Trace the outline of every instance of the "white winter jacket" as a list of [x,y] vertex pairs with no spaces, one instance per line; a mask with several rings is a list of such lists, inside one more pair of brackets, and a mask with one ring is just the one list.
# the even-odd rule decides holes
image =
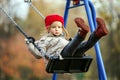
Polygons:
[[36,52],[34,48],[34,52],[33,50],[34,53],[32,54],[39,56],[44,56],[45,55],[50,58],[50,57],[55,56],[60,56],[60,54],[63,49],[68,43],[69,41],[65,39],[66,38],[62,35],[58,36],[55,36],[49,33],[50,34],[47,34],[44,36],[39,39],[41,40],[37,40],[35,43],[38,47],[39,48],[42,50],[40,52]]

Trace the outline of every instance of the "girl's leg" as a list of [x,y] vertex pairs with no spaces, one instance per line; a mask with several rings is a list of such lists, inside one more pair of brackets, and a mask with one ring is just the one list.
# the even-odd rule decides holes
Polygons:
[[89,38],[88,41],[81,43],[78,47],[76,51],[73,55],[74,56],[83,56],[85,52],[94,46],[95,44],[95,43],[100,39],[96,37],[95,33],[92,33]]
[[89,27],[84,24],[84,20],[80,18],[75,18],[75,22],[79,28],[82,28],[78,31],[77,35],[73,38],[74,39],[67,44],[69,45],[66,45],[66,46],[61,53],[62,56],[64,57],[68,56],[72,56],[72,55],[76,50],[79,45],[84,39],[89,30]]
[[81,43],[78,47],[78,48],[73,56],[81,56],[89,49],[94,46],[97,41],[102,37],[108,34],[108,31],[106,27],[105,22],[100,18],[95,19],[97,20],[97,24],[98,24],[97,28],[90,36],[87,42]]

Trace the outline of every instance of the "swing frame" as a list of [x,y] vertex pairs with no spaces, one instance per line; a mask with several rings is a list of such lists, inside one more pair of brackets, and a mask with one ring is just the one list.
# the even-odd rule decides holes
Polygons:
[[[92,33],[95,29],[96,27],[96,14],[93,4],[88,0],[81,0],[79,1],[84,1],[84,2],[83,6],[84,4],[86,12],[87,14],[88,20],[90,27]],[[107,80],[106,73],[104,68],[104,64],[103,63],[101,54],[100,49],[98,41],[95,45],[96,56],[97,64],[98,68],[99,80]],[[70,7],[70,1],[73,1],[71,0],[67,0],[66,5],[65,14],[64,15],[64,19],[65,23],[64,26],[66,26],[66,24],[68,16],[69,9],[72,8],[80,6],[80,4],[76,6]],[[17,26],[17,23],[3,10],[0,6],[0,10],[2,10],[8,17],[8,19],[9,17],[11,21],[15,24],[17,29],[27,38],[29,37],[21,28],[18,24]],[[57,74],[55,73],[54,72],[52,80],[56,80],[57,78]],[[28,0],[30,1],[32,0]]]

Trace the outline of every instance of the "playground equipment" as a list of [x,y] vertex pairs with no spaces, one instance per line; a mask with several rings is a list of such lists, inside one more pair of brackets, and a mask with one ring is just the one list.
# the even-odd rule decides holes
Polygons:
[[[97,24],[96,23],[96,14],[95,9],[92,3],[93,2],[91,2],[88,0],[79,0],[79,4],[78,2],[76,5],[70,6],[70,4],[71,0],[67,0],[66,5],[64,17],[65,25],[64,25],[65,27],[67,22],[69,9],[81,6],[84,6],[85,7],[86,15],[87,13],[88,22],[92,33],[95,29]],[[98,70],[99,80],[107,80],[106,73],[105,71],[103,62],[100,50],[99,43],[97,42],[94,47],[95,47],[96,55],[97,64]],[[78,0],[73,0],[71,1],[76,1],[77,3]],[[81,4],[82,1],[83,4]],[[55,80],[55,78],[52,79]]]
[[[61,60],[57,57],[52,57],[49,62],[46,68],[46,71],[49,73],[53,73],[53,75],[52,80],[57,80],[57,73],[74,73],[87,72],[91,63],[92,59],[92,57],[90,56],[84,56],[80,58],[76,57],[69,57],[65,58],[62,60]],[[68,17],[69,9],[75,8],[80,6],[84,6],[85,8],[85,9],[87,16],[89,24],[91,31],[92,33],[95,30],[96,26],[96,14],[95,9],[92,3],[89,0],[68,0],[66,2],[66,6],[64,14],[64,26],[66,27]],[[107,80],[106,73],[104,68],[104,64],[103,63],[101,54],[100,49],[98,41],[95,46],[96,56],[98,70],[99,80]],[[0,8],[0,10],[4,12],[8,17],[16,26],[16,28],[26,37],[24,38],[29,38],[29,37],[22,29],[13,19],[14,18],[10,17],[4,9]],[[29,3],[32,8],[43,18],[45,17],[36,9],[38,8],[34,8],[36,7],[32,5],[31,0],[25,0],[25,2],[31,2]],[[71,7],[70,3],[71,5],[71,1],[73,2],[73,4]],[[65,65],[63,67],[63,64],[67,64]],[[35,47],[38,47],[35,45],[34,43]],[[69,67],[68,69],[68,65],[70,65]],[[79,62],[79,66],[78,64]]]

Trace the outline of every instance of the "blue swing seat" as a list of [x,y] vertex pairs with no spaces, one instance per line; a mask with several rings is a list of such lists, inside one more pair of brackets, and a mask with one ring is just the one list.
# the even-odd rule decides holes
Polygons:
[[87,72],[91,63],[93,59],[91,56],[76,57],[72,57],[74,56],[70,57],[67,57],[62,60],[61,60],[57,57],[58,58],[55,57],[51,58],[48,63],[46,69],[47,72],[50,73],[80,73]]

